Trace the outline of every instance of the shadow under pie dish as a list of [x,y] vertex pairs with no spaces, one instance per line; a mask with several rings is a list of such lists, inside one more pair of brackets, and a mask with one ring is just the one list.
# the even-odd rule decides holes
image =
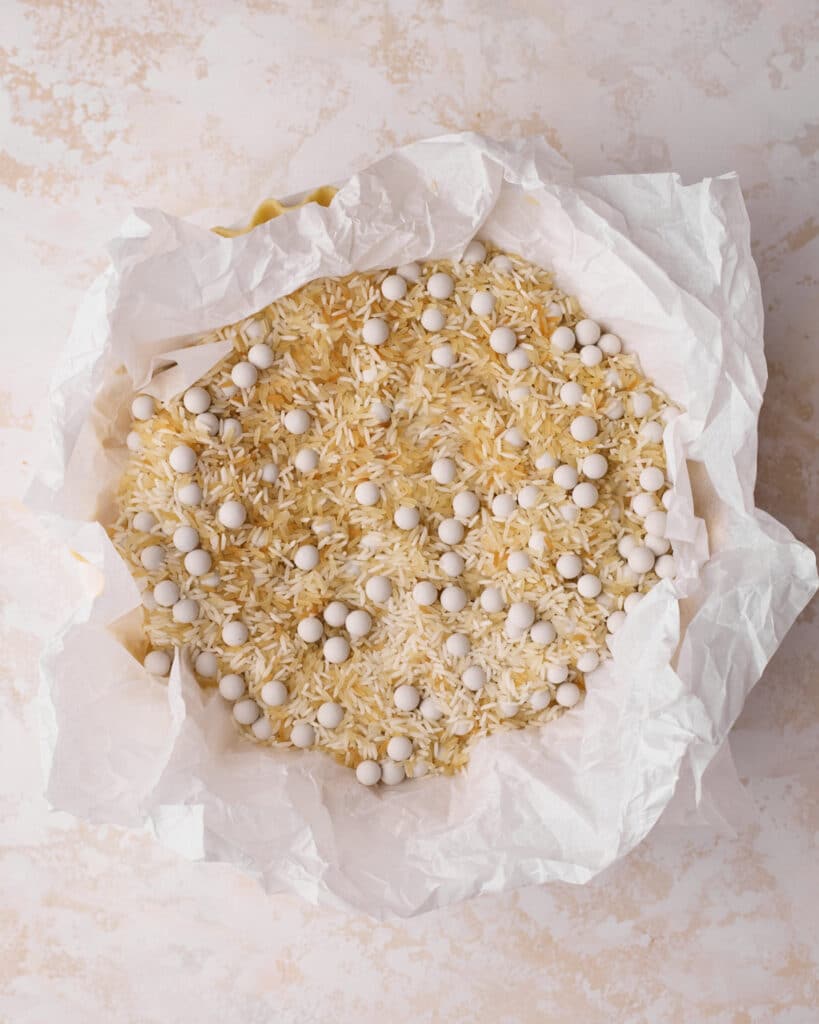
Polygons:
[[466,765],[473,743],[498,730],[545,725],[582,702],[587,677],[607,655],[610,639],[651,586],[676,572],[665,520],[673,495],[666,473],[663,426],[679,412],[644,374],[626,342],[585,316],[577,301],[557,288],[549,271],[475,239],[457,260],[438,260],[313,281],[245,319],[200,339],[230,342],[229,354],[193,385],[160,403],[145,393],[133,398],[129,461],[118,493],[119,515],[109,533],[143,589],[147,670],[166,676],[176,649],[188,659],[202,688],[216,687],[239,728],[257,743],[325,751],[352,770],[365,786],[458,771]]

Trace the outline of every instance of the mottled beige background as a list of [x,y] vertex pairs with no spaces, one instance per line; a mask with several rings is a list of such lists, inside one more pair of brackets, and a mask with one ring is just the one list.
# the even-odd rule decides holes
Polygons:
[[582,890],[560,885],[483,899],[406,923],[383,925],[263,893],[234,869],[184,863],[145,836],[87,826],[46,810],[41,797],[33,699],[40,645],[27,638],[31,625],[46,635],[83,586],[75,564],[48,542],[18,504],[42,433],[48,373],[81,293],[104,263],[104,245],[132,204],[157,205],[207,224],[237,218],[265,193],[280,195],[344,175],[401,142],[445,130],[472,128],[499,135],[541,132],[584,173],[677,169],[686,180],[737,168],[748,202],[765,297],[770,384],[762,419],[758,503],[815,546],[819,499],[816,468],[819,215],[819,16],[812,0],[581,3],[577,0],[344,4],[209,0],[0,0],[0,163],[2,344],[6,370],[0,378],[0,492],[2,507],[0,758],[0,1021],[18,1024],[121,1024],[314,1022],[506,1022],[814,1024],[817,1020],[816,840],[819,836],[816,611],[808,611],[788,636],[734,731],[734,750],[750,801],[739,835],[656,833],[628,859]]

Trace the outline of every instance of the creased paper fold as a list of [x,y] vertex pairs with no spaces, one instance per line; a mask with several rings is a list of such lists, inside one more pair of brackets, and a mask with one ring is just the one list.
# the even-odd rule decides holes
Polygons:
[[[83,302],[52,386],[54,449],[28,496],[33,506],[51,515],[55,531],[98,571],[99,590],[55,638],[43,661],[44,747],[50,770],[48,797],[55,806],[94,821],[151,826],[164,841],[189,857],[231,861],[254,873],[270,891],[291,890],[310,900],[360,908],[376,916],[410,915],[477,894],[558,879],[582,884],[642,841],[679,790],[703,805],[702,780],[767,661],[816,586],[815,559],[783,527],[753,507],[757,419],[765,383],[760,292],[739,185],[733,174],[687,186],[670,173],[576,179],[570,167],[538,138],[503,144],[465,133],[430,139],[396,151],[343,184],[330,206],[305,205],[236,238],[225,239],[156,210],[136,210],[110,248],[111,265]],[[168,686],[149,679],[132,653],[140,651],[140,594],[102,527],[111,519],[131,396],[138,386],[164,399],[184,389],[224,355],[220,347],[194,346],[202,333],[242,318],[312,279],[431,258],[457,257],[475,234],[554,270],[557,282],[638,354],[644,369],[685,411],[667,427],[664,441],[676,498],[668,519],[680,576],[655,587],[617,635],[614,659],[589,676],[585,705],[546,727],[496,735],[477,746],[467,774],[368,790],[325,755],[261,749],[239,738],[220,698],[203,696],[183,656],[176,659]]]

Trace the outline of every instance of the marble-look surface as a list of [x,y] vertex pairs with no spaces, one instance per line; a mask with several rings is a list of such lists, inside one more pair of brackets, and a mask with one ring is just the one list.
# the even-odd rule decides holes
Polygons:
[[78,298],[104,263],[104,245],[133,204],[157,205],[205,224],[236,220],[265,193],[280,195],[342,176],[403,141],[467,127],[499,136],[540,132],[584,173],[677,169],[686,181],[736,168],[748,202],[766,306],[770,381],[761,423],[759,503],[806,541],[816,545],[819,478],[816,469],[819,216],[817,212],[819,13],[815,0],[667,3],[410,2],[349,4],[199,0],[3,0],[0,54],[0,196],[4,241],[0,254],[5,372],[0,383],[0,630],[0,1021],[30,1024],[308,1021],[664,1022],[811,1024],[817,1020],[816,840],[819,833],[816,605],[791,630],[732,734],[735,757],[749,800],[738,834],[655,832],[631,857],[582,890],[560,885],[478,900],[405,923],[383,924],[264,894],[230,867],[186,864],[144,835],[86,825],[47,811],[41,798],[34,698],[39,650],[28,629],[47,634],[81,592],[77,564],[52,548],[18,503],[44,430],[43,407],[50,364],[69,328]]

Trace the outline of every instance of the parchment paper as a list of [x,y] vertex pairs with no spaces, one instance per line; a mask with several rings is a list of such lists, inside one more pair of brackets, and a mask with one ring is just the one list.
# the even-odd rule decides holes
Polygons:
[[[292,890],[309,900],[359,908],[377,916],[410,915],[477,894],[558,879],[582,884],[641,842],[678,790],[676,820],[694,820],[710,800],[700,784],[764,666],[816,586],[815,558],[781,526],[753,506],[757,419],[765,383],[760,289],[749,246],[749,225],[735,174],[685,186],[671,173],[576,179],[570,166],[538,138],[503,144],[465,133],[431,139],[400,149],[344,183],[329,208],[306,205],[234,239],[223,238],[156,210],[136,210],[110,247],[111,265],[83,302],[52,387],[54,449],[29,494],[30,504],[51,516],[57,534],[98,570],[99,589],[55,638],[42,663],[44,752],[49,768],[48,797],[54,806],[96,822],[149,827],[187,857],[230,861],[255,874],[269,891]],[[164,398],[177,393],[224,355],[220,347],[190,347],[202,333],[242,318],[317,276],[388,267],[415,259],[457,257],[476,234],[554,270],[557,282],[639,355],[643,368],[685,411],[666,428],[664,441],[676,498],[668,519],[680,575],[655,587],[617,635],[613,659],[590,676],[584,706],[547,727],[493,736],[476,747],[467,774],[365,790],[349,772],[318,752],[269,751],[240,739],[219,696],[204,697],[183,657],[176,657],[168,686],[149,678],[134,655],[141,655],[139,591],[102,528],[111,519],[132,395],[136,387]]]

